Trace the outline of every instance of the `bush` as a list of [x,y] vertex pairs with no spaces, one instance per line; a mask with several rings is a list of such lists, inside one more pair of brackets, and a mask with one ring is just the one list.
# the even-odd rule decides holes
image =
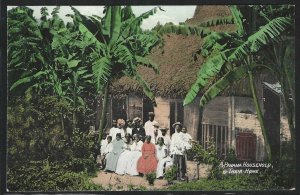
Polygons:
[[165,172],[164,178],[169,182],[167,183],[171,183],[175,178],[176,180],[177,166],[173,165],[169,167],[168,167]]
[[230,163],[236,163],[238,162],[238,158],[237,160],[235,149],[232,147],[230,147],[227,153],[224,161]]
[[191,155],[193,156],[193,160],[197,162],[197,164],[201,164],[202,163],[212,165],[212,168],[210,174],[208,175],[208,179],[221,179],[222,177],[222,169],[219,167],[220,161],[218,157],[214,142],[211,140],[209,140],[206,150],[198,143],[193,143],[190,156]]
[[12,169],[8,169],[7,182],[8,187],[9,191],[55,191],[78,190],[87,190],[102,189],[102,187],[94,184],[90,182],[88,173],[85,171],[75,172],[71,170],[72,166],[72,163],[76,164],[76,162],[66,162],[63,164],[59,163],[55,163],[46,160],[42,161],[33,161],[27,164],[25,164],[19,167],[15,167]]
[[275,180],[277,184],[278,185],[284,188],[290,188],[295,187],[296,169],[296,164],[295,153],[291,142],[283,142],[281,148],[282,146],[282,154],[280,160],[278,164],[275,164],[275,169],[278,171],[275,173],[272,174],[276,176],[277,176]]
[[154,185],[154,182],[156,178],[156,173],[155,172],[151,172],[146,174],[146,178],[148,182],[150,185]]

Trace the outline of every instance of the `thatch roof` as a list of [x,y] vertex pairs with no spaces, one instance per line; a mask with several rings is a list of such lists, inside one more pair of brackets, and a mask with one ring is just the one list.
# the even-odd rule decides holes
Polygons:
[[[183,96],[185,94],[196,79],[197,73],[203,60],[202,57],[194,53],[201,47],[202,42],[200,37],[192,36],[170,35],[164,35],[164,44],[163,48],[157,47],[153,49],[152,53],[148,57],[158,65],[160,70],[160,74],[155,74],[154,71],[149,68],[145,67],[139,67],[138,71],[142,76],[150,85],[156,96],[173,97]],[[113,83],[112,88],[112,93],[129,93],[134,92],[142,94],[141,88],[136,81],[128,77],[124,77]]]
[[[171,34],[163,36],[164,44],[163,46],[158,46],[152,50],[152,52],[148,57],[153,61],[158,64],[160,70],[160,74],[156,75],[153,70],[145,67],[139,67],[138,71],[142,76],[150,85],[156,96],[171,97],[184,97],[196,79],[198,70],[203,62],[203,57],[195,53],[201,48],[202,42],[201,38],[197,36],[186,36]],[[218,17],[227,16],[226,14],[230,14],[229,10],[227,6],[197,6],[193,19],[187,20],[187,24],[195,25],[200,23],[206,18]],[[123,77],[111,85],[111,93],[115,95],[127,94],[134,93],[143,95],[142,89],[135,80],[127,77]],[[235,30],[235,25],[230,25],[226,26],[222,25],[220,26],[212,27],[214,30],[222,32],[226,31],[231,32]]]
[[[208,21],[214,19],[218,19],[222,18],[231,17],[231,13],[229,8],[228,6],[218,5],[205,5],[201,6],[197,6],[194,14],[193,18],[187,20],[186,23],[190,25],[200,25],[207,22]],[[235,24],[228,24],[226,25],[218,25],[209,27],[211,30],[221,32],[223,31],[230,32],[237,30]]]

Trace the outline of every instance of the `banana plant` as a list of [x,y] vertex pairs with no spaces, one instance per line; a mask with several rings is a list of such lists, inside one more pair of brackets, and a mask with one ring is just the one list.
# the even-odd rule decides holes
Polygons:
[[[51,14],[52,17],[48,18],[47,8],[41,8],[41,18],[39,23],[32,15],[32,10],[25,7],[18,7],[9,11],[8,24],[9,37],[8,42],[8,67],[10,82],[9,84],[11,92],[15,92],[15,89],[33,90],[38,94],[55,95],[59,101],[65,102],[73,107],[72,119],[73,129],[76,127],[76,114],[84,105],[83,95],[91,83],[92,74],[88,71],[88,67],[84,66],[86,60],[85,55],[82,51],[82,46],[84,42],[81,38],[80,33],[66,27],[62,19],[58,17],[59,7],[55,8]],[[60,116],[62,129],[65,130],[64,121],[69,112],[61,110]]]
[[108,93],[110,84],[116,79],[125,76],[135,79],[141,86],[145,94],[153,101],[155,101],[153,92],[151,91],[150,87],[138,72],[137,69],[138,65],[142,65],[151,68],[157,73],[159,73],[158,66],[153,62],[145,57],[159,41],[159,37],[153,33],[148,31],[143,31],[140,26],[143,20],[154,14],[162,8],[157,7],[144,13],[137,17],[134,14],[130,6],[106,6],[104,9],[104,17],[102,18],[93,16],[89,17],[82,15],[79,11],[72,7],[74,14],[70,15],[73,19],[75,25],[85,38],[85,41],[94,47],[94,51],[91,55],[92,61],[92,67],[94,84],[98,95],[102,98],[102,110],[99,128],[99,142],[101,139],[102,133],[105,126]]
[[[293,22],[291,18],[287,16],[281,16],[272,18],[258,29],[251,34],[245,30],[245,21],[237,6],[230,6],[231,13],[237,26],[237,31],[233,33],[212,33],[205,37],[201,54],[208,57],[202,65],[198,73],[197,79],[187,94],[184,101],[184,105],[191,103],[195,98],[199,92],[205,88],[208,88],[200,100],[200,106],[204,106],[208,102],[214,98],[221,92],[238,80],[246,76],[249,78],[249,82],[254,101],[266,146],[268,159],[272,159],[271,150],[263,121],[263,117],[259,103],[257,98],[256,91],[253,79],[253,71],[262,66],[256,66],[252,64],[260,64],[257,57],[259,53],[264,47],[280,40],[280,37],[285,34],[287,29],[291,27]],[[263,65],[264,67],[274,71],[270,67]]]

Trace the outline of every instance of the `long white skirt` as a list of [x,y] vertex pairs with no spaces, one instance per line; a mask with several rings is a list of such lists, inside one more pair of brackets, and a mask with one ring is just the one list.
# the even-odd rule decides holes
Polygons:
[[159,159],[159,161],[157,167],[156,174],[156,178],[162,177],[164,174],[164,169],[172,165],[173,165],[173,161],[171,157],[169,156],[165,157],[167,158]]
[[142,153],[138,151],[131,151],[129,155],[128,153],[127,159],[128,157],[128,160],[125,172],[130,175],[134,176],[135,175],[139,175],[139,174],[137,170],[137,163],[139,159],[142,155]]
[[124,175],[126,172],[127,165],[130,159],[130,158],[127,157],[132,153],[132,152],[128,150],[125,150],[120,156],[118,160],[116,169],[115,173],[122,175]]

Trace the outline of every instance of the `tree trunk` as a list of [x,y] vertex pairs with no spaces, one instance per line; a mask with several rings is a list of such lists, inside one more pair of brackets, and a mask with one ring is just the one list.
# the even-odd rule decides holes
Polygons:
[[256,91],[255,85],[253,80],[253,76],[251,71],[248,71],[249,81],[250,86],[253,97],[254,104],[256,109],[257,113],[261,128],[264,139],[267,152],[267,154],[268,160],[272,160],[272,158],[271,147],[270,147],[268,138],[266,130],[264,124],[263,117],[259,103],[257,96]]
[[74,88],[73,93],[73,100],[74,102],[73,106],[72,119],[72,129],[73,131],[71,132],[74,132],[76,128],[76,122],[77,124],[76,117],[76,109],[77,105],[76,98],[76,93]]
[[293,106],[291,102],[289,102],[288,91],[287,86],[285,82],[285,78],[282,78],[281,81],[281,86],[283,94],[283,98],[285,106],[287,111],[288,123],[291,136],[291,140],[293,147],[294,151],[296,151],[295,148],[295,132],[293,116],[294,114],[294,110]]
[[98,132],[99,130],[99,138],[98,140],[100,144],[102,137],[102,135],[103,133],[105,129],[104,130],[106,123],[106,117],[107,107],[108,91],[109,85],[108,83],[105,87],[103,97],[103,99],[102,104],[103,102],[101,115],[99,127]]

